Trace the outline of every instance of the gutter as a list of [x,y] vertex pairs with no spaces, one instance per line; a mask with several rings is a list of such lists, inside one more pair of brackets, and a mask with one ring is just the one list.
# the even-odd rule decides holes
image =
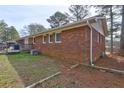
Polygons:
[[[87,25],[89,26],[90,30],[90,65],[93,66],[94,65],[93,62],[93,39],[92,34],[93,30],[91,25],[87,19]],[[101,19],[105,19],[105,17],[96,17],[95,20]]]
[[105,17],[96,17],[96,19],[105,19]]
[[93,56],[92,50],[93,52],[92,45],[93,47],[92,43],[93,39],[92,41],[92,32],[93,30],[91,25],[87,19],[87,23],[90,28],[90,65],[93,65],[93,61],[92,54]]

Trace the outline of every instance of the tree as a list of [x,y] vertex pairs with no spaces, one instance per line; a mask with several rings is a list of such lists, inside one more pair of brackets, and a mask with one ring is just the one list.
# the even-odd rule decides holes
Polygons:
[[0,20],[0,41],[6,41],[7,39],[7,29],[8,25],[3,21],[5,20]]
[[61,26],[66,24],[69,23],[69,20],[67,15],[58,11],[56,12],[46,20],[50,23],[51,28],[53,28]]
[[8,25],[3,21],[5,20],[0,20],[0,42],[5,42],[11,40],[15,40],[19,38],[19,35],[17,31],[14,26],[8,27]]
[[14,26],[10,26],[9,28],[8,26],[7,35],[8,33],[7,37],[8,36],[7,38],[9,41],[14,40],[20,39],[18,38],[20,37],[19,34]]
[[28,25],[23,27],[22,32],[26,32],[30,35],[33,35],[47,30],[43,25],[35,23],[32,23]]
[[118,20],[120,13],[118,13],[119,9],[119,6],[111,5],[99,5],[95,6],[97,9],[97,11],[96,12],[100,14],[98,15],[105,15],[107,18],[108,23],[109,27],[109,33],[111,37],[111,51],[109,52],[113,53],[113,32],[118,31],[120,28],[120,22]]
[[89,15],[90,14],[89,9],[90,11],[91,6],[85,5],[71,5],[69,8],[69,10],[72,15],[70,18],[71,21],[79,21],[83,19]]
[[123,54],[124,54],[124,4],[122,7],[122,21],[121,28],[121,32],[120,45],[120,53]]
[[[108,7],[110,10],[110,17],[111,21],[110,19],[111,26],[110,28],[111,40],[111,53],[113,53],[113,16],[112,5],[108,6]],[[106,7],[107,9],[107,6]]]

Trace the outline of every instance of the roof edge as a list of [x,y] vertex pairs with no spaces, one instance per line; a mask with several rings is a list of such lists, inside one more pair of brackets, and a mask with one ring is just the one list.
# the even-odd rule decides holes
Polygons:
[[[62,25],[62,26],[50,29],[52,29],[47,30],[40,33],[38,33],[34,35],[28,35],[29,36],[21,37],[20,39],[17,39],[20,40],[24,38],[30,38],[30,37],[37,36],[44,34],[44,33],[48,33],[53,31],[56,31],[56,30],[63,30],[63,29],[68,29],[69,27],[72,27],[74,25],[78,26],[79,24],[80,26],[84,26],[89,24],[87,24],[87,20],[92,20],[97,18],[106,18],[104,16],[99,16],[99,15],[97,15],[89,18],[83,19],[83,20],[77,22],[70,23],[65,25]],[[16,41],[17,41],[17,40]]]

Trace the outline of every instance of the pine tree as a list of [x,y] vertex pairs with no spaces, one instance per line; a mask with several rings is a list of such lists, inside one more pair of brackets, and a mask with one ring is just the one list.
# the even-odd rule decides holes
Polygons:
[[91,13],[89,11],[91,7],[87,5],[71,5],[69,8],[69,10],[72,15],[71,17],[70,15],[70,20],[73,21],[79,21],[83,19],[89,15]]
[[121,28],[121,32],[120,45],[120,52],[123,56],[124,54],[124,4],[122,7],[122,21]]
[[98,15],[103,15],[107,17],[108,25],[109,29],[109,33],[111,37],[111,48],[110,52],[113,53],[113,32],[118,31],[120,28],[120,21],[119,23],[118,19],[120,16],[120,12],[118,12],[120,9],[119,10],[120,6],[110,5],[98,5],[94,7],[98,10],[96,12],[100,14]]
[[68,16],[65,14],[58,11],[56,12],[46,20],[50,23],[51,28],[53,28],[61,26],[66,24],[69,23]]

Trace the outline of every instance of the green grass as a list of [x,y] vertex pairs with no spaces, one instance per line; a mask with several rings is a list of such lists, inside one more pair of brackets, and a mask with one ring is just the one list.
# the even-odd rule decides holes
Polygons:
[[1,55],[0,56],[0,87],[25,87],[35,82],[52,74],[58,71],[58,66],[59,66],[54,60],[49,58],[45,56],[40,55],[36,56],[33,56],[27,53],[20,53],[18,54]]

